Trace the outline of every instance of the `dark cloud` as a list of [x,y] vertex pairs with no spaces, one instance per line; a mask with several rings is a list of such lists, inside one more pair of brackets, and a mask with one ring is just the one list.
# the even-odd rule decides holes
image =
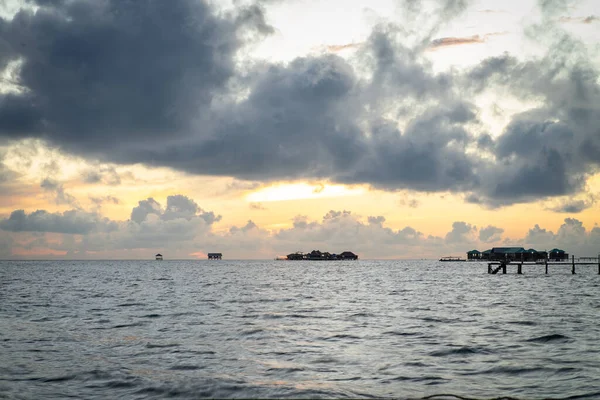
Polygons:
[[53,179],[49,178],[44,178],[39,186],[47,192],[52,193],[54,197],[53,201],[58,205],[69,205],[79,207],[76,198],[65,191],[63,184]]
[[372,148],[350,173],[340,173],[340,180],[347,183],[360,183],[367,182],[376,187],[385,188],[405,188],[423,191],[458,190],[469,188],[477,185],[477,177],[474,172],[474,161],[465,154],[464,147],[470,136],[462,125],[468,121],[473,120],[475,116],[467,104],[457,104],[452,107],[432,108],[418,118],[411,121],[404,132],[400,132],[391,122],[373,128]]
[[110,222],[96,214],[77,210],[70,210],[63,213],[50,213],[44,210],[40,210],[27,214],[22,210],[17,210],[12,212],[9,218],[0,221],[0,229],[12,232],[50,232],[70,234],[86,234],[99,229],[105,230],[116,229],[115,223]]
[[152,139],[176,138],[189,131],[190,123],[205,110],[215,92],[220,91],[233,73],[235,52],[244,42],[238,37],[253,26],[260,31],[268,30],[257,6],[242,9],[239,14],[227,18],[217,16],[204,1],[184,0],[165,2],[144,1],[132,2],[113,0],[77,0],[73,1],[47,1],[36,11],[21,9],[11,21],[1,20],[4,41],[10,45],[12,57],[24,59],[19,79],[28,92],[21,94],[4,95],[0,100],[0,134],[16,137],[48,135],[51,141],[67,149],[107,156],[106,152],[131,144],[141,145],[141,139],[153,147]]
[[167,164],[187,171],[217,175],[231,175],[246,179],[266,180],[292,178],[328,176],[334,171],[345,168],[362,154],[361,134],[354,122],[340,116],[356,80],[350,66],[341,58],[331,55],[315,58],[298,59],[285,66],[271,66],[265,70],[257,71],[250,88],[250,94],[246,100],[214,114],[218,120],[213,134],[198,137],[185,148],[177,144],[154,149],[148,153],[137,153],[141,160],[153,159],[160,164]]
[[[598,69],[590,60],[583,45],[553,25],[562,7],[559,1],[544,0],[539,4],[546,18],[533,31],[548,48],[547,54],[522,60],[506,55],[486,59],[473,69],[436,73],[424,53],[442,24],[465,10],[468,1],[436,1],[434,15],[425,21],[416,18],[406,26],[380,24],[366,41],[357,45],[351,61],[330,53],[298,58],[286,64],[261,63],[235,64],[240,49],[271,33],[262,3],[219,14],[202,0],[182,0],[167,2],[101,0],[46,1],[35,11],[23,9],[10,20],[0,18],[0,67],[20,58],[23,62],[19,77],[23,92],[0,95],[0,137],[17,139],[33,135],[75,153],[117,163],[165,166],[196,174],[218,175],[263,182],[284,179],[324,179],[345,184],[365,183],[384,190],[450,191],[467,193],[468,200],[491,207],[583,192],[586,178],[600,167],[600,83]],[[498,89],[536,105],[535,109],[516,115],[502,132],[493,136],[481,128],[480,111],[470,100]],[[85,181],[118,184],[119,176],[112,170],[99,170],[85,173]],[[401,1],[408,20],[421,14],[421,0]],[[152,209],[152,204],[140,204],[131,219],[142,221]],[[442,37],[439,45],[453,42]],[[468,40],[486,40],[487,35]]]
[[[450,76],[434,74],[411,49],[400,46],[394,29],[382,27],[373,34],[361,55],[373,66],[372,79],[364,84],[358,80],[349,63],[333,55],[296,59],[288,65],[263,65],[249,71],[246,81],[249,96],[241,102],[214,105],[210,117],[198,111],[233,77],[232,60],[240,45],[236,33],[249,25],[265,32],[260,8],[247,9],[232,19],[218,19],[204,3],[175,2],[172,6],[126,6],[121,2],[92,3],[77,1],[45,7],[36,13],[22,11],[9,23],[12,41],[44,34],[44,40],[35,43],[29,39],[21,79],[36,106],[27,108],[43,114],[40,118],[26,117],[27,121],[43,121],[50,140],[68,148],[123,163],[139,162],[154,165],[164,165],[195,173],[235,176],[239,178],[263,180],[328,177],[347,183],[371,183],[382,188],[413,188],[421,190],[456,190],[473,184],[473,166],[461,149],[469,137],[461,125],[475,118],[470,105],[454,100],[415,117],[405,132],[385,128],[390,124],[378,115],[385,102],[403,92],[407,98],[447,100],[452,86]],[[360,128],[364,118],[372,119],[370,137]],[[138,43],[152,43],[152,56],[144,45],[132,52],[124,51]],[[97,170],[85,176],[90,183],[102,180]],[[167,16],[157,25],[149,23],[153,17],[164,12]],[[455,12],[451,2],[438,5],[446,12]],[[373,110],[373,117],[364,113],[364,99]],[[155,56],[147,68],[141,64]],[[23,131],[36,132],[32,127],[22,127]],[[43,74],[36,69],[49,64]],[[108,60],[122,60],[122,65]],[[74,20],[66,25],[65,18]]]
[[121,178],[115,168],[111,166],[102,166],[84,171],[83,174],[84,182],[89,183],[101,183],[111,185],[117,185],[121,184]]
[[[0,17],[0,71],[4,70],[8,64],[8,62],[12,60],[14,56],[11,44],[6,40],[9,24]],[[4,82],[0,81],[3,85]]]
[[540,198],[573,194],[583,191],[586,178],[597,171],[600,164],[600,125],[600,90],[598,69],[594,67],[586,57],[580,43],[559,30],[552,38],[549,52],[540,58],[522,62],[507,55],[487,59],[467,74],[470,87],[478,91],[488,87],[503,87],[521,98],[537,101],[540,106],[515,116],[505,129],[491,144],[488,138],[485,145],[494,154],[495,162],[485,166],[478,171],[484,183],[477,193],[483,202],[494,204],[510,204],[515,202],[536,200]]
[[555,206],[550,208],[553,211],[560,213],[565,213],[574,214],[579,213],[588,208],[592,207],[594,203],[594,198],[592,197],[588,200],[578,200],[572,199],[562,202]]

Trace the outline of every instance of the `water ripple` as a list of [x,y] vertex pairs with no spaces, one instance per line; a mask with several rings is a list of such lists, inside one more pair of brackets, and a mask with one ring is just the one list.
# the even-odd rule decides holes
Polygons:
[[390,399],[600,399],[597,310],[600,305],[598,276],[581,273],[574,277],[531,270],[525,278],[512,274],[490,277],[483,266],[467,263],[449,266],[427,261],[367,261],[326,263],[224,260],[220,262],[192,261],[138,261],[0,262],[0,399],[72,398],[98,399],[113,398],[143,399],[154,398],[367,398]]

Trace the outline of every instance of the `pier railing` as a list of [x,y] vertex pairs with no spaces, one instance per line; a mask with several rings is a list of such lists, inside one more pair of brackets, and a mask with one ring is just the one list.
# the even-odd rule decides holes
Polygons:
[[505,275],[507,272],[507,267],[514,264],[517,268],[517,274],[523,274],[523,265],[537,266],[544,265],[545,267],[545,274],[548,274],[548,265],[571,266],[571,273],[576,275],[576,266],[587,265],[598,265],[598,275],[600,275],[600,253],[597,257],[579,257],[571,256],[571,259],[566,259],[558,261],[550,260],[546,259],[542,260],[528,262],[511,260],[499,261],[492,261],[488,263],[488,274],[496,274],[501,271]]

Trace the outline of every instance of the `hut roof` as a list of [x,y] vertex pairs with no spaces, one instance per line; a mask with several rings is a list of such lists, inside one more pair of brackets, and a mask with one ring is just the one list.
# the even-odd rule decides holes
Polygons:
[[477,250],[470,250],[472,251],[468,251],[467,254],[480,254],[482,253]]
[[509,254],[520,253],[524,252],[524,248],[520,247],[495,247],[493,248],[492,248],[491,252],[497,254]]

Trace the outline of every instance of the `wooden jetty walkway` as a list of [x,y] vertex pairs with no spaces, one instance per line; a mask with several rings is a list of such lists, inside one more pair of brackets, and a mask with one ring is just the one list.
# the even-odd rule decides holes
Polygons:
[[570,262],[567,258],[565,261],[554,261],[544,260],[544,263],[538,262],[508,261],[492,261],[488,263],[488,274],[496,274],[502,270],[502,274],[506,274],[508,265],[517,265],[517,274],[523,274],[523,265],[538,266],[545,265],[545,274],[548,274],[548,266],[571,266],[571,270],[572,274],[576,274],[576,266],[587,265],[598,265],[598,275],[600,275],[600,253],[597,258],[593,257],[581,257],[576,260],[573,255]]

